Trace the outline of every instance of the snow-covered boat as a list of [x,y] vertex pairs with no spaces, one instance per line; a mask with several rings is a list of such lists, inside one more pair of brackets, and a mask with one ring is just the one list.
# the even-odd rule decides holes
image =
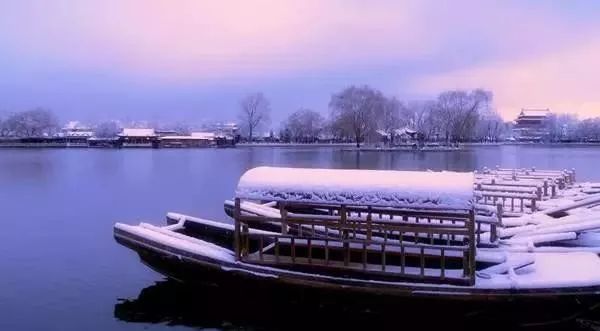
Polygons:
[[541,251],[526,248],[533,241],[547,239],[554,234],[537,233],[523,242],[497,244],[500,239],[490,240],[490,230],[498,225],[493,214],[482,215],[475,198],[473,173],[306,169],[260,167],[249,170],[240,178],[233,201],[225,201],[225,209],[233,218],[233,223],[217,222],[174,213],[167,214],[167,225],[159,226],[143,223],[136,225],[116,223],[113,234],[118,242],[136,251],[147,265],[172,278],[188,282],[205,281],[223,282],[228,281],[266,284],[270,286],[307,287],[373,295],[476,300],[532,300],[595,296],[600,292],[600,259],[596,252],[583,249]]

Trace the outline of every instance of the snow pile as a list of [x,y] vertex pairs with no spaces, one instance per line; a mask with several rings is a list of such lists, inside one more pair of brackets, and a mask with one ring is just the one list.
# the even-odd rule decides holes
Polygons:
[[472,173],[363,170],[346,170],[291,168],[259,167],[248,171],[241,177],[236,190],[236,197],[243,199],[357,205],[367,205],[404,208],[449,209],[471,209],[473,205],[473,189],[474,177]]
[[138,226],[134,226],[120,223],[116,223],[114,228],[153,242],[169,247],[208,257],[217,260],[234,262],[234,253],[227,249],[208,242],[158,227],[154,226],[150,224],[142,223]]
[[[573,252],[571,253],[547,253],[519,254],[513,253],[509,254],[510,265],[506,274],[498,274],[492,272],[503,271],[504,264],[498,265],[488,269],[489,275],[479,271],[476,287],[488,289],[530,289],[573,288],[600,285],[600,260],[596,254],[587,252]],[[536,262],[529,264],[524,264],[528,258]],[[486,275],[488,277],[480,277]]]

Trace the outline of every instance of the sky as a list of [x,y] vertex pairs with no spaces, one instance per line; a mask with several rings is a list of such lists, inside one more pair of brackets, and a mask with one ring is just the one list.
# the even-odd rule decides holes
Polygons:
[[485,88],[494,92],[494,105],[506,120],[513,119],[521,108],[549,108],[558,113],[569,112],[583,118],[600,115],[600,1],[516,1],[456,0],[452,1],[346,0],[261,1],[139,0],[0,0],[0,112],[10,112],[39,107],[50,108],[63,120],[100,121],[109,119],[187,122],[236,120],[241,97],[261,90],[272,103],[272,127],[298,108],[310,108],[327,114],[331,94],[351,85],[369,85],[404,100],[432,99],[443,90]]

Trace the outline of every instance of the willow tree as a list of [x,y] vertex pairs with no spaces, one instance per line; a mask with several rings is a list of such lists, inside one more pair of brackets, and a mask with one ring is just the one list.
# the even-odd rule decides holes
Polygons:
[[491,92],[480,89],[476,89],[472,91],[455,90],[443,92],[437,97],[435,108],[435,115],[440,122],[440,126],[445,137],[446,142],[453,142],[464,141],[473,137],[481,114],[488,111],[489,106],[493,97]]
[[383,113],[385,102],[385,98],[381,92],[366,85],[361,87],[351,86],[338,93],[332,95],[329,105],[331,113],[332,126],[336,129],[345,133],[353,137],[357,147],[364,141],[366,137],[374,132],[377,127],[377,115]]
[[284,124],[284,129],[286,133],[289,132],[290,138],[297,142],[307,143],[316,141],[321,133],[323,132],[325,125],[325,121],[319,113],[313,110],[301,108],[290,115]]

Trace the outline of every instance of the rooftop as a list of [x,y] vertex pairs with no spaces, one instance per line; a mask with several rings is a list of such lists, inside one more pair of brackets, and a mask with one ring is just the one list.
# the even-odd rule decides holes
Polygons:
[[123,128],[122,132],[118,135],[120,136],[129,137],[152,137],[156,136],[155,130],[153,129],[149,129],[129,128]]
[[546,117],[550,115],[551,113],[550,109],[522,109],[520,115],[519,113],[519,117]]
[[215,137],[215,133],[213,132],[193,132],[192,131],[191,136],[196,138],[199,139],[214,139]]

